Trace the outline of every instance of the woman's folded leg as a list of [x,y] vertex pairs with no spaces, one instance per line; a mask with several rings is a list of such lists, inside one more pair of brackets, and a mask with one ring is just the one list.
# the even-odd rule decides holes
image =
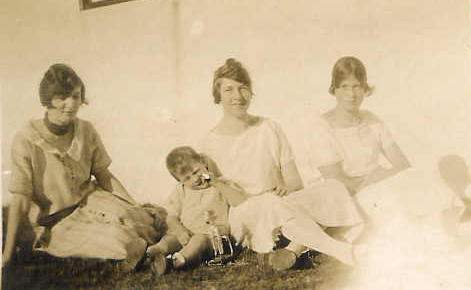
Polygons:
[[342,183],[336,180],[330,179],[326,179],[323,183],[311,188],[307,188],[291,194],[283,198],[287,201],[293,204],[301,210],[313,220],[324,227],[329,227],[342,228],[342,238],[349,242],[353,242],[364,230],[364,220],[355,201]]
[[353,249],[351,244],[336,240],[329,236],[318,224],[314,223],[310,219],[303,217],[297,217],[288,221],[282,225],[282,233],[294,243],[303,245],[307,247],[334,257],[343,262],[349,265],[354,265]]

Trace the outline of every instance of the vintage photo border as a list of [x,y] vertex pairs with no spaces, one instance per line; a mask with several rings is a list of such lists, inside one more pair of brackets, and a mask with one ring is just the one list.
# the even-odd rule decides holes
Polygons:
[[124,3],[122,2],[136,1],[134,0],[79,0],[79,4],[80,8],[81,11],[86,10],[92,9],[100,7],[107,6],[115,4]]

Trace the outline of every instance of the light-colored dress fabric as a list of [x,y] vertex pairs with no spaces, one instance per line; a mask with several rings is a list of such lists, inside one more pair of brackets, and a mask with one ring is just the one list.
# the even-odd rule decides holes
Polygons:
[[[390,132],[384,123],[376,116],[368,111],[361,111],[361,124],[347,128],[340,128],[332,126],[321,116],[313,117],[306,126],[309,130],[306,136],[306,143],[310,164],[314,168],[330,165],[341,162],[346,173],[353,177],[359,177],[367,175],[380,165],[380,156],[382,151],[395,143]],[[423,172],[416,169],[410,168],[390,178],[362,189],[354,197],[361,209],[368,218],[375,222],[386,221],[397,215],[412,217],[418,217],[440,212],[451,207],[463,205],[452,192],[439,178],[432,173]]]
[[[331,192],[318,189],[318,196],[310,196],[311,191],[294,193],[285,198],[281,198],[273,193],[275,186],[283,184],[281,173],[281,168],[295,159],[288,141],[278,124],[267,118],[261,118],[259,122],[238,135],[231,135],[217,134],[213,132],[208,133],[201,144],[200,151],[214,160],[222,174],[242,187],[251,197],[236,207],[231,207],[229,217],[232,235],[245,246],[257,252],[262,253],[271,251],[274,245],[272,231],[297,216],[308,217],[315,221],[322,221],[340,226],[360,223],[361,219],[357,213],[348,194],[343,186],[337,187],[338,191]],[[336,205],[335,199],[345,201],[349,204],[349,210],[341,211],[331,210],[324,209],[317,212],[317,208],[321,207],[321,201],[331,199]],[[346,217],[344,212],[353,212],[352,216]]]
[[[157,238],[153,217],[132,200],[126,200],[117,191],[113,194],[102,189],[91,179],[92,174],[107,168],[111,162],[98,134],[90,123],[80,119],[75,119],[72,143],[67,152],[60,152],[55,145],[62,136],[57,136],[48,131],[42,120],[34,120],[28,123],[26,127],[17,134],[12,144],[12,173],[9,189],[12,194],[20,194],[30,197],[35,205],[39,208],[39,212],[32,222],[36,235],[35,249],[45,251],[55,256],[91,258],[124,259],[130,256],[142,254],[148,243],[154,243]],[[55,213],[77,204],[81,204],[74,211],[53,226],[39,226],[40,221]]]
[[310,119],[306,124],[307,132],[305,142],[311,166],[315,168],[333,164],[343,161],[343,165],[345,172],[351,177],[367,175],[379,165],[380,155],[382,150],[394,144],[394,141],[390,132],[386,126],[378,117],[367,111],[362,111],[360,116],[362,121],[356,126],[345,128],[332,127],[322,116],[316,116]]
[[205,212],[210,212],[215,225],[228,228],[228,219],[229,205],[218,189],[214,187],[209,187],[205,189],[194,190],[190,188],[185,188],[182,184],[178,184],[174,190],[170,195],[164,206],[167,210],[168,214],[179,218],[183,226],[195,234],[206,234],[210,233],[210,228],[206,221],[207,216],[206,216]]

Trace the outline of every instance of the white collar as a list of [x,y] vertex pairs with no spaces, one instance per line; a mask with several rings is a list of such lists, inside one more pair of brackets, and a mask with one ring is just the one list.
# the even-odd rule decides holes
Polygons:
[[38,130],[38,122],[42,123],[42,119],[40,120],[34,120],[30,121],[27,127],[28,138],[35,144],[47,152],[58,155],[62,157],[69,155],[73,159],[78,162],[80,159],[83,147],[84,140],[84,136],[82,120],[76,118],[74,121],[74,135],[71,144],[69,148],[65,153],[60,151],[55,147],[51,143],[59,137],[52,133],[47,130]]

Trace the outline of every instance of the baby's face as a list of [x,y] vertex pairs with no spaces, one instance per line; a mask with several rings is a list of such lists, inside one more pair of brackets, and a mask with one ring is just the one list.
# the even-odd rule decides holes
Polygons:
[[189,166],[191,170],[190,170],[185,173],[178,176],[179,181],[185,186],[189,187],[196,190],[200,189],[204,189],[210,186],[209,183],[209,174],[207,168],[200,162],[192,162]]

